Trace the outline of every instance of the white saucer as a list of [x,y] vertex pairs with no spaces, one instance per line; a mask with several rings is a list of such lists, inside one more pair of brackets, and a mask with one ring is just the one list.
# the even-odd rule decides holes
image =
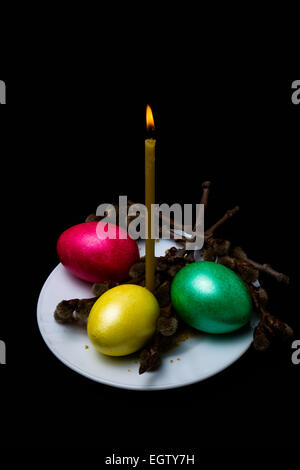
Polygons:
[[[138,356],[119,358],[113,358],[107,357],[97,352],[90,342],[85,329],[74,325],[60,325],[54,319],[53,314],[57,304],[62,300],[74,298],[88,298],[93,297],[90,284],[80,280],[70,274],[60,263],[52,272],[46,281],[39,296],[37,311],[37,318],[40,331],[45,342],[54,355],[67,366],[85,377],[104,384],[120,388],[138,390],[156,390],[171,389],[190,385],[204,380],[224,370],[240,358],[249,348],[253,340],[253,333],[256,323],[255,314],[250,325],[233,334],[222,336],[201,334],[182,343],[177,347],[164,354],[161,367],[157,371],[139,376],[138,372],[139,366]],[[156,256],[163,256],[166,250],[175,245],[174,241],[160,240],[156,245]],[[141,243],[140,248],[141,256],[144,256],[144,247]]]

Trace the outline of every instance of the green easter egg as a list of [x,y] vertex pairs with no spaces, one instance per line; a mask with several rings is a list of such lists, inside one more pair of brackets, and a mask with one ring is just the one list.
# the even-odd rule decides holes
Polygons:
[[175,277],[171,287],[171,296],[174,307],[182,319],[191,326],[200,331],[213,334],[225,334],[238,330],[250,321],[252,310],[252,301],[251,296],[244,282],[231,270],[219,264],[212,262],[197,262],[183,268]]

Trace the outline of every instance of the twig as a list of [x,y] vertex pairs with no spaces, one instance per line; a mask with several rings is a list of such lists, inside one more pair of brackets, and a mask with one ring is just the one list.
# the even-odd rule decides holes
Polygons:
[[261,319],[259,324],[254,333],[254,349],[261,352],[267,351],[272,346],[272,341],[277,340],[284,342],[294,336],[293,329],[287,324],[272,315],[267,309],[268,296],[265,290],[261,288],[254,288],[253,286],[249,286],[250,291],[255,305],[261,315]]
[[[211,183],[210,181],[207,181],[202,183],[202,188],[203,190],[201,199],[200,204],[204,205],[204,210],[208,209],[207,208],[209,195],[210,191]],[[193,228],[193,232],[197,232],[196,231],[200,222],[201,214],[201,208],[200,211],[197,215],[196,218],[196,222]]]
[[290,283],[290,277],[273,269],[270,265],[266,264],[261,264],[248,258],[247,254],[245,252],[242,248],[238,247],[234,248],[233,253],[234,257],[243,261],[251,265],[256,269],[261,272],[263,272],[273,277],[279,282],[281,282],[287,285]]
[[260,264],[254,261],[247,258],[248,263],[250,264],[260,271],[268,274],[275,278],[278,282],[281,282],[288,285],[290,282],[290,277],[273,269],[270,265],[266,264]]
[[215,231],[219,228],[230,219],[237,213],[240,211],[240,207],[238,206],[231,210],[228,210],[222,218],[215,224],[209,229],[205,231],[205,240],[207,241],[211,238],[213,237]]
[[209,195],[210,191],[211,183],[210,181],[206,181],[202,183],[203,192],[200,204],[203,204],[205,209],[207,209]]

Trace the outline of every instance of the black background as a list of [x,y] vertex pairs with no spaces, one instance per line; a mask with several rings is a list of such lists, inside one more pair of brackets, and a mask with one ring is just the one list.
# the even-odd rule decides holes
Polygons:
[[251,350],[233,366],[208,381],[180,390],[152,393],[118,390],[94,383],[68,369],[53,356],[41,338],[36,324],[36,305],[39,293],[47,277],[58,262],[55,250],[57,236],[68,227],[81,222],[103,202],[117,201],[120,194],[137,201],[144,201],[144,162],[145,106],[149,102],[153,108],[157,130],[157,202],[196,203],[200,201],[202,180],[212,179],[213,185],[206,221],[207,227],[238,203],[242,211],[219,233],[243,246],[251,257],[261,262],[270,262],[275,268],[292,276],[292,286],[286,288],[266,278],[273,311],[295,328],[296,338],[300,338],[297,286],[298,218],[298,175],[300,107],[291,103],[291,80],[266,77],[224,76],[220,79],[202,78],[195,83],[161,83],[157,80],[150,86],[137,89],[135,80],[103,79],[62,74],[55,77],[16,78],[2,77],[7,83],[8,106],[1,110],[2,212],[3,259],[9,258],[4,269],[5,287],[0,335],[7,345],[7,365],[1,367],[1,442],[8,446],[39,447],[98,446],[105,454],[114,448],[124,454],[137,447],[142,451],[175,448],[185,453],[191,448],[280,447],[297,445],[299,430],[299,367],[291,363],[291,344],[282,350],[260,355]]

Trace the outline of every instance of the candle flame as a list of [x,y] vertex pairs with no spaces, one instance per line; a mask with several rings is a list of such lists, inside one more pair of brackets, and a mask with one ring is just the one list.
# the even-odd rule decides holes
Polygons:
[[154,130],[155,130],[155,127],[153,115],[151,108],[148,104],[147,106],[146,113],[146,117],[147,131]]

